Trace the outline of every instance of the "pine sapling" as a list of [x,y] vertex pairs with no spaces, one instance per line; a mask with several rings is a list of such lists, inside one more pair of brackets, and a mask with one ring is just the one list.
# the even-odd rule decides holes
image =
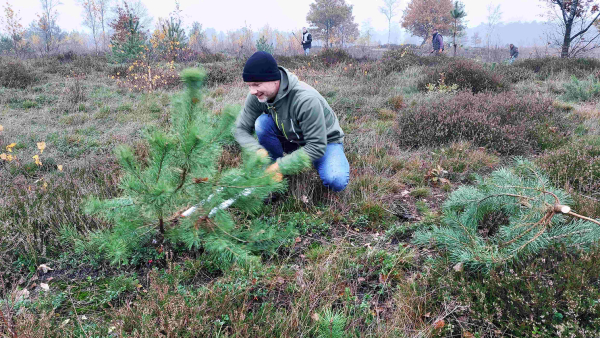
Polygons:
[[[251,227],[240,226],[226,209],[230,206],[249,214],[259,211],[264,199],[271,193],[285,189],[285,183],[274,180],[273,175],[264,171],[270,160],[253,153],[244,153],[242,166],[235,168],[219,169],[218,162],[222,152],[222,145],[232,141],[230,132],[240,107],[229,107],[219,114],[205,109],[200,89],[206,73],[197,69],[187,69],[182,72],[181,77],[185,85],[185,91],[174,99],[170,130],[164,131],[156,128],[148,130],[145,137],[149,146],[149,158],[144,162],[138,160],[129,146],[117,147],[116,154],[124,173],[121,182],[123,197],[107,200],[90,199],[86,207],[87,212],[102,217],[115,225],[111,228],[91,233],[89,242],[79,244],[80,250],[98,249],[114,264],[134,263],[136,254],[151,243],[165,241],[173,245],[182,244],[189,250],[202,249],[224,265],[236,262],[243,264],[256,260],[260,253],[277,248],[281,243],[292,235],[291,231],[274,231],[255,221]],[[308,157],[299,157],[281,171],[298,171],[311,164]],[[182,212],[196,203],[196,209],[184,218],[180,217]]]

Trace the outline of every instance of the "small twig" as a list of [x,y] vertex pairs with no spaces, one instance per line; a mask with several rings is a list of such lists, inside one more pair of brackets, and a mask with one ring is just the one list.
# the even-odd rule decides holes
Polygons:
[[591,218],[584,216],[578,214],[571,211],[566,214],[580,219],[581,219],[594,223],[597,225],[600,225],[600,222]]
[[3,311],[0,308],[0,318],[1,316],[3,320],[9,333],[10,333],[13,338],[17,338],[17,334],[15,329],[11,327],[13,326],[9,324],[8,320],[4,315]]
[[77,311],[74,305],[74,303],[72,299],[70,292],[69,294],[69,298],[71,302],[73,309],[75,313],[75,317],[80,327],[80,328],[85,335],[85,336],[89,338],[89,336],[83,327],[82,323],[81,322],[77,313]]

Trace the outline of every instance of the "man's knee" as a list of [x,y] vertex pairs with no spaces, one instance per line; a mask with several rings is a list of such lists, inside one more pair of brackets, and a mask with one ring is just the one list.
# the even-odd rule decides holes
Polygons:
[[274,122],[271,116],[267,114],[261,114],[255,121],[255,131],[258,137],[264,136],[269,134],[273,132]]
[[347,186],[349,182],[349,173],[331,173],[322,178],[323,183],[326,187],[335,192],[340,192],[344,190]]

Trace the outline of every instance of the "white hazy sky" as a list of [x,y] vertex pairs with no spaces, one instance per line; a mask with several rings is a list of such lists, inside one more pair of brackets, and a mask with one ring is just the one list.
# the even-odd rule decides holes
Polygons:
[[[198,21],[206,28],[212,27],[219,31],[235,30],[244,26],[245,22],[256,30],[268,24],[273,28],[283,31],[288,31],[306,26],[306,15],[313,0],[181,0],[179,4],[188,27],[193,21]],[[467,18],[469,27],[474,27],[486,21],[488,4],[500,5],[503,13],[502,22],[521,21],[541,21],[545,10],[542,0],[463,0],[468,14]],[[387,21],[377,8],[382,4],[382,0],[345,0],[354,6],[355,21],[360,24],[368,20],[376,30],[387,30]],[[76,0],[61,0],[62,4],[58,7],[59,15],[59,25],[64,31],[78,30],[82,29],[81,9]],[[14,9],[20,11],[24,26],[28,26],[41,10],[39,0],[0,0],[0,3],[10,2]],[[155,20],[159,17],[166,17],[175,7],[175,0],[142,0],[148,9],[149,13]],[[402,8],[405,8],[409,0],[402,0]],[[398,24],[401,14],[393,19]]]

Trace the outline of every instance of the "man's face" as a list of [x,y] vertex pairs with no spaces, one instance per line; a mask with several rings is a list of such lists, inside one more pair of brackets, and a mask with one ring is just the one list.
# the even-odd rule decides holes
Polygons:
[[438,30],[437,29],[433,29],[433,34],[439,33],[438,32]]
[[308,30],[304,27],[303,29],[303,33],[306,33],[307,31]]
[[256,96],[259,102],[264,103],[274,98],[277,94],[279,89],[280,81],[271,81],[267,82],[248,82],[247,85],[249,86],[250,94]]

